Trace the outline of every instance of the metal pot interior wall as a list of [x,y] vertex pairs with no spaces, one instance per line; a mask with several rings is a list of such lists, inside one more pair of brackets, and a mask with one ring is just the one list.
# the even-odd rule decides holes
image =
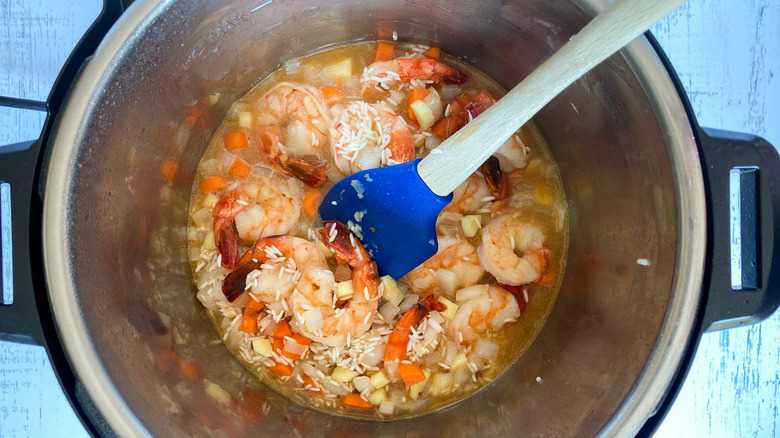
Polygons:
[[[76,90],[93,89],[72,150],[71,208],[62,214],[70,255],[73,292],[89,341],[124,401],[127,415],[134,416],[153,434],[167,436],[226,434],[333,436],[340,431],[355,436],[496,436],[521,434],[539,436],[591,436],[602,430],[634,390],[665,326],[668,302],[674,297],[680,219],[677,178],[669,150],[673,137],[641,75],[637,76],[631,55],[615,56],[569,88],[535,118],[558,161],[570,203],[570,246],[563,288],[555,308],[535,344],[501,379],[471,398],[435,415],[386,423],[363,422],[330,416],[301,407],[259,384],[223,347],[194,296],[187,249],[187,204],[198,159],[229,104],[284,60],[341,42],[390,37],[394,29],[402,40],[438,44],[447,52],[474,63],[506,87],[512,87],[588,21],[591,8],[563,1],[323,1],[257,1],[137,2],[109,36],[96,59],[109,59],[101,78],[90,84],[91,74],[82,75]],[[234,400],[222,405],[206,394],[207,381],[220,385]],[[169,157],[176,161],[178,170],[170,184],[160,170]],[[99,408],[112,394],[90,390]],[[182,374],[177,357],[197,365]],[[57,315],[60,328],[68,331],[67,316]],[[215,92],[220,94],[215,106],[204,105]],[[81,368],[76,371],[88,382],[89,371]]]

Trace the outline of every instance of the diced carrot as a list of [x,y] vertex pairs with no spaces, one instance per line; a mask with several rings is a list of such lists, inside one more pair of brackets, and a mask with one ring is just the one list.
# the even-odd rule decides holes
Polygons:
[[289,326],[289,324],[286,320],[282,319],[277,325],[275,332],[272,336],[275,338],[282,339],[285,337],[292,337],[293,334]]
[[245,308],[244,311],[239,328],[240,331],[251,333],[255,333],[258,331],[257,318],[260,311],[264,306],[264,304],[260,302],[250,298],[249,302]]
[[544,286],[552,284],[554,280],[555,276],[553,272],[549,271],[543,275],[537,282],[538,285],[542,285]]
[[292,366],[282,363],[277,362],[272,367],[271,365],[270,370],[279,376],[291,376],[293,372]]
[[311,339],[301,334],[296,333],[291,336],[298,344],[306,346],[310,345],[313,341]]
[[193,380],[197,380],[200,376],[197,363],[193,362],[189,362],[185,361],[178,356],[178,362],[179,368],[184,375]]
[[219,176],[211,176],[213,177],[204,178],[201,182],[200,186],[203,194],[208,194],[214,191],[220,190],[226,188],[227,186],[226,182],[223,177]]
[[425,57],[437,60],[439,60],[441,51],[440,52],[440,48],[436,47],[432,47],[422,53]]
[[398,364],[398,370],[403,380],[407,386],[410,386],[423,381],[426,379],[424,374],[421,368],[417,364],[411,363],[405,363],[403,362]]
[[361,408],[370,408],[373,406],[371,402],[364,399],[361,395],[356,393],[352,393],[344,397],[342,401],[345,406],[349,406]]
[[340,89],[335,87],[329,86],[325,86],[320,89],[322,94],[324,102],[329,104],[342,100],[345,96],[344,92]]
[[429,93],[427,89],[420,87],[414,87],[408,100],[407,105],[407,112],[411,120],[416,122],[417,120],[411,105],[416,101],[424,99]]
[[193,106],[190,110],[188,114],[185,118],[185,122],[189,128],[193,128],[197,121],[201,118],[202,114],[202,110],[197,106]]
[[320,203],[321,191],[318,189],[311,189],[304,195],[303,202],[303,207],[304,211],[308,216],[313,217],[317,216],[318,208]]
[[447,131],[446,127],[448,118],[444,117],[433,125],[430,131],[435,135],[443,139],[447,138],[446,137],[446,131]]
[[240,322],[239,331],[250,333],[256,333],[258,329],[257,318],[257,314],[248,313],[244,313]]
[[250,175],[252,171],[252,167],[247,163],[239,158],[236,158],[231,165],[228,170],[229,173],[235,176],[240,179],[244,179]]
[[247,312],[252,312],[257,313],[264,308],[264,303],[257,301],[253,299],[250,299],[244,311]]
[[283,338],[273,338],[272,345],[272,351],[276,352],[278,354],[282,354],[284,350],[284,342]]
[[171,367],[178,357],[174,350],[170,349],[163,352],[156,356],[156,363],[159,369],[164,373],[170,370]]
[[169,182],[173,183],[174,178],[177,170],[177,164],[174,158],[170,157],[163,162],[162,167],[162,172],[165,177]]
[[315,393],[321,393],[322,391],[319,386],[314,381],[309,375],[303,377],[303,387],[308,390]]
[[248,147],[248,141],[247,136],[245,131],[234,131],[224,136],[225,149],[230,150],[244,149]]
[[377,50],[375,56],[374,62],[385,61],[389,61],[394,59],[394,46],[392,42],[383,41],[379,41],[377,46]]

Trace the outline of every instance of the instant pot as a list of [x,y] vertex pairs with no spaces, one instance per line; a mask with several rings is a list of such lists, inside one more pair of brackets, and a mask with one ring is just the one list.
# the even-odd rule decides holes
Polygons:
[[[627,436],[652,434],[678,392],[702,332],[754,323],[772,314],[780,301],[775,231],[780,220],[780,160],[775,149],[760,137],[699,128],[673,69],[649,33],[640,38],[566,89],[534,118],[559,164],[570,209],[570,245],[562,288],[553,311],[533,345],[508,372],[469,398],[436,413],[394,421],[363,421],[311,410],[268,389],[238,363],[225,348],[195,298],[187,245],[187,206],[198,159],[231,103],[286,60],[344,42],[389,38],[434,45],[478,67],[510,89],[583,27],[602,5],[588,0],[384,1],[311,0],[191,1],[138,0],[131,5],[107,1],[103,12],[67,62],[47,102],[49,115],[41,140],[5,148],[0,164],[0,215],[3,304],[0,308],[0,331],[5,339],[43,344],[75,411],[92,434],[130,436],[447,436]],[[4,98],[0,103],[30,108],[34,103]]]

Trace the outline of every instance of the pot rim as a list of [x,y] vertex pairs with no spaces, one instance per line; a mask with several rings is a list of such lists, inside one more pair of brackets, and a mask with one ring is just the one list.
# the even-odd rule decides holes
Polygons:
[[[78,163],[73,152],[88,132],[84,115],[94,111],[98,101],[92,96],[99,96],[114,75],[118,62],[139,39],[135,32],[154,21],[170,7],[170,3],[159,0],[138,0],[124,13],[105,37],[70,91],[54,129],[43,211],[43,248],[47,291],[57,329],[70,364],[97,408],[114,431],[121,436],[152,436],[150,432],[127,404],[105,369],[89,334],[74,281],[69,230],[70,196]],[[695,122],[689,119],[682,100],[669,73],[654,49],[645,38],[639,38],[620,51],[648,92],[651,102],[657,109],[658,122],[665,128],[676,189],[678,233],[677,266],[665,318],[654,347],[632,390],[600,431],[600,436],[634,436],[663,400],[695,335],[693,329],[700,304],[706,252],[706,199],[702,171],[692,126]],[[594,4],[592,11],[602,10],[604,2],[585,0]]]

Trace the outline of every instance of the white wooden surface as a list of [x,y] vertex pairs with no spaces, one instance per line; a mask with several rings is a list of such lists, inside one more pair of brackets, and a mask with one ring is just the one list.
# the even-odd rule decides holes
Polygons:
[[[652,29],[680,76],[702,125],[759,134],[780,147],[780,3],[775,0],[691,0]],[[780,437],[780,316],[779,312],[764,323],[751,327],[704,335],[685,386],[655,437]],[[65,57],[100,9],[100,0],[0,0],[0,94],[33,99],[44,99]],[[0,342],[0,437],[86,436],[61,392],[42,348]],[[0,109],[0,145],[35,138],[43,120],[39,114]]]

